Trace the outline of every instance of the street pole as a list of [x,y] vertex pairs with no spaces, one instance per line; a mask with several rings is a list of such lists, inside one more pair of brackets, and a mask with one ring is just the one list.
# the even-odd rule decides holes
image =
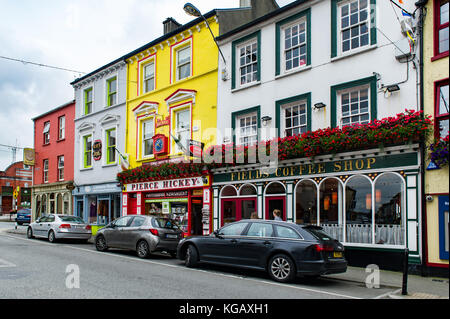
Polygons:
[[408,270],[408,260],[409,252],[408,248],[405,248],[404,252],[403,261],[403,270],[402,289],[402,295],[407,295],[407,288]]

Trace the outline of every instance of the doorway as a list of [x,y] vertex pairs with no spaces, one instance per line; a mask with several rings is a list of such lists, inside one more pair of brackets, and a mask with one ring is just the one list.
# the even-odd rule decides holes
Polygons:
[[273,212],[275,210],[280,210],[281,212],[281,217],[285,222],[286,218],[286,206],[285,201],[286,203],[286,197],[284,196],[276,196],[274,197],[266,197],[266,207],[265,205],[266,211],[266,219],[268,220],[272,220],[274,219]]

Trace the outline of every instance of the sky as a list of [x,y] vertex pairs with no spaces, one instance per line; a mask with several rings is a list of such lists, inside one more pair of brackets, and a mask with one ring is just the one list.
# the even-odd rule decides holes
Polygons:
[[[12,150],[2,145],[18,146],[22,148],[33,147],[33,123],[32,118],[73,100],[74,92],[70,82],[82,75],[81,73],[63,71],[5,59],[3,57],[49,65],[71,70],[88,73],[124,55],[162,35],[163,31],[162,23],[168,16],[183,24],[195,19],[186,14],[182,9],[187,0],[57,0],[0,0],[0,171],[5,170],[12,162]],[[239,0],[189,0],[203,13],[218,8],[234,8],[239,6]],[[276,0],[281,7],[295,0]],[[23,152],[20,148],[17,152],[16,161],[22,160]]]

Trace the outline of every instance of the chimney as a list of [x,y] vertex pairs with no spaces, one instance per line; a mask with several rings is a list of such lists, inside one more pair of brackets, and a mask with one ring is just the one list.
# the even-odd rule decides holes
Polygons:
[[247,7],[251,7],[251,0],[240,0],[240,6],[238,7],[242,8]]
[[181,24],[179,23],[174,19],[170,17],[163,22],[164,31],[164,35],[169,33],[175,30],[181,26]]

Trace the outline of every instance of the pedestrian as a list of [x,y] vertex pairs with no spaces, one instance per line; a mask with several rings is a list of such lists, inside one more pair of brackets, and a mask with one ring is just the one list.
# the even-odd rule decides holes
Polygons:
[[282,221],[281,215],[281,211],[277,209],[276,208],[273,212],[274,220]]
[[250,219],[259,219],[257,212],[252,212],[251,215]]

